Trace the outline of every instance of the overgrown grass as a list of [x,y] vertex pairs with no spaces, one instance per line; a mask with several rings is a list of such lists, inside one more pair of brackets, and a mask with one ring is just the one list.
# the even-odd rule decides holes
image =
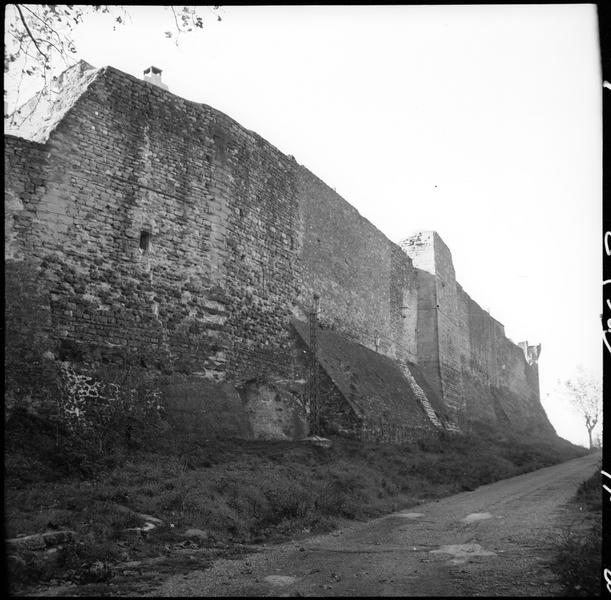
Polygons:
[[[480,427],[476,435],[441,437],[398,446],[367,444],[337,438],[329,449],[296,442],[261,442],[230,440],[205,442],[169,433],[158,440],[154,448],[115,454],[99,464],[95,476],[85,476],[52,450],[54,432],[39,422],[20,423],[19,434],[9,431],[5,465],[5,511],[7,537],[36,533],[49,529],[74,529],[79,535],[79,542],[66,549],[54,572],[30,570],[13,580],[17,584],[52,577],[84,582],[112,576],[113,564],[161,554],[186,541],[182,534],[190,527],[204,530],[207,536],[189,544],[208,547],[259,542],[330,530],[342,519],[367,519],[423,501],[444,496],[571,458],[586,453],[571,444],[505,436]],[[162,519],[165,525],[148,536],[134,538],[124,530],[134,526],[134,519],[117,508],[118,504]]]
[[588,597],[601,596],[602,548],[602,490],[600,469],[595,474],[581,484],[569,508],[573,516],[571,525],[566,527],[558,541],[552,567],[559,577],[567,596]]

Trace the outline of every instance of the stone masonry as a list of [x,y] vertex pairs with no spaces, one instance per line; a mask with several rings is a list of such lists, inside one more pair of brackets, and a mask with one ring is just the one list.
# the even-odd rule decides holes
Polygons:
[[[539,401],[536,348],[517,346],[505,337],[503,326],[479,307],[457,284],[449,250],[435,232],[423,233],[396,245],[316,176],[257,135],[211,107],[182,99],[161,87],[109,67],[98,70],[83,62],[64,72],[50,101],[28,103],[5,134],[5,261],[7,276],[7,320],[34,326],[48,361],[70,361],[85,370],[101,364],[158,371],[180,379],[179,385],[166,390],[168,397],[178,398],[177,389],[189,389],[189,410],[215,406],[219,397],[228,398],[223,410],[244,411],[231,434],[257,438],[303,436],[306,419],[304,349],[290,320],[306,321],[314,293],[320,295],[320,326],[395,362],[406,375],[403,385],[407,391],[415,368],[422,383],[419,392],[393,396],[420,408],[400,411],[407,432],[410,418],[432,431],[440,427],[430,405],[442,401],[448,422],[485,421],[551,430]],[[31,352],[24,327],[14,326],[6,350],[16,349],[7,381],[13,396],[25,389],[19,361]],[[394,418],[381,394],[366,401],[380,404],[380,412],[389,424]],[[349,402],[340,390],[328,391],[327,397]],[[36,291],[35,296],[19,292],[27,284]],[[356,421],[342,429],[359,431]]]

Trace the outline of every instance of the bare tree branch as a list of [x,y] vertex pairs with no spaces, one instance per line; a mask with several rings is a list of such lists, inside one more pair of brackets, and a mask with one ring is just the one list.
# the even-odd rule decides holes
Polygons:
[[181,33],[181,30],[178,21],[176,13],[174,9],[174,6],[170,5],[174,18],[177,30],[177,34],[176,38],[175,43],[178,47],[178,39]]
[[[124,5],[87,5],[9,4],[6,11],[5,42],[5,77],[9,82],[5,87],[5,100],[9,95],[13,111],[15,104],[15,86],[17,86],[16,95],[19,101],[19,90],[28,77],[38,79],[38,73],[46,84],[49,80],[48,75],[63,62],[66,66],[70,66],[78,56],[71,34],[75,27],[82,23],[84,17],[98,13],[110,14],[113,20],[111,27],[133,21],[129,12]],[[190,6],[170,6],[174,23],[176,28],[175,42],[178,47],[180,35],[203,27],[202,13],[204,7]],[[172,37],[172,32],[166,32],[166,37]],[[31,50],[33,44],[35,50],[33,54]]]
[[[17,125],[20,128],[35,111],[39,104],[41,99],[45,95],[44,90],[39,91],[35,96],[36,100],[29,111],[21,120]],[[21,113],[17,109],[13,114],[11,121],[12,125],[15,121],[15,114],[19,114],[21,117]],[[46,73],[45,75],[45,85],[46,83]]]
[[46,21],[40,18],[35,12],[30,9],[29,9],[27,5],[23,5],[23,9],[24,8],[40,21],[46,27],[56,34],[60,43],[62,43],[62,38],[58,32]]
[[[26,50],[22,50],[22,40],[9,31],[10,34],[20,43],[19,52],[23,52],[23,54],[35,61],[37,57],[32,55],[27,52],[27,49],[29,49],[29,44]],[[29,42],[31,43],[32,41],[30,38]],[[22,72],[22,73],[25,72],[25,68]]]
[[[16,92],[17,92],[15,104],[19,107],[19,97],[23,80],[25,74],[25,70],[21,70],[20,76]],[[27,50],[28,50],[32,40],[29,40],[25,51],[24,51],[27,56]],[[10,124],[12,125],[14,122],[14,112],[11,116]],[[22,42],[20,39],[20,51],[22,47]]]
[[28,25],[22,12],[19,4],[15,4],[21,20],[23,24],[26,31],[32,40],[39,53],[44,57],[47,62],[49,61],[49,58],[43,53],[34,37],[31,32]]

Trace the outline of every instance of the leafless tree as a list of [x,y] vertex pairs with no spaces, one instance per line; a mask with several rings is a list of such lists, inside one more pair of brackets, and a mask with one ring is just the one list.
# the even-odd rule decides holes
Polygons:
[[602,388],[600,379],[593,374],[588,372],[579,366],[576,373],[572,378],[563,382],[563,386],[568,394],[571,403],[581,414],[584,419],[588,434],[590,450],[594,447],[592,433],[599,421],[601,415],[602,401]]

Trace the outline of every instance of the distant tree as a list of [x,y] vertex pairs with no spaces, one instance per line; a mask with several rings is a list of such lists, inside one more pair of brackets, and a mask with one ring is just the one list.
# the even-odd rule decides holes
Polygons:
[[571,403],[581,414],[584,419],[588,435],[590,449],[594,448],[593,431],[599,421],[601,415],[602,403],[602,388],[600,379],[593,374],[586,371],[579,366],[576,373],[571,379],[565,380],[562,384],[569,397]]
[[[93,14],[107,14],[112,18],[113,30],[118,26],[123,25],[129,17],[129,6],[115,5],[59,5],[31,4],[7,4],[5,10],[4,72],[18,77],[18,87],[25,77],[41,77],[44,90],[48,87],[50,73],[55,66],[62,63],[68,66],[76,62],[77,49],[72,38],[72,31],[81,24],[86,16]],[[204,20],[201,6],[168,6],[170,25],[164,33],[166,38],[175,38],[178,44],[179,35],[203,28]],[[218,10],[219,6],[209,7],[213,12]],[[219,14],[213,14],[217,20],[222,20]]]

